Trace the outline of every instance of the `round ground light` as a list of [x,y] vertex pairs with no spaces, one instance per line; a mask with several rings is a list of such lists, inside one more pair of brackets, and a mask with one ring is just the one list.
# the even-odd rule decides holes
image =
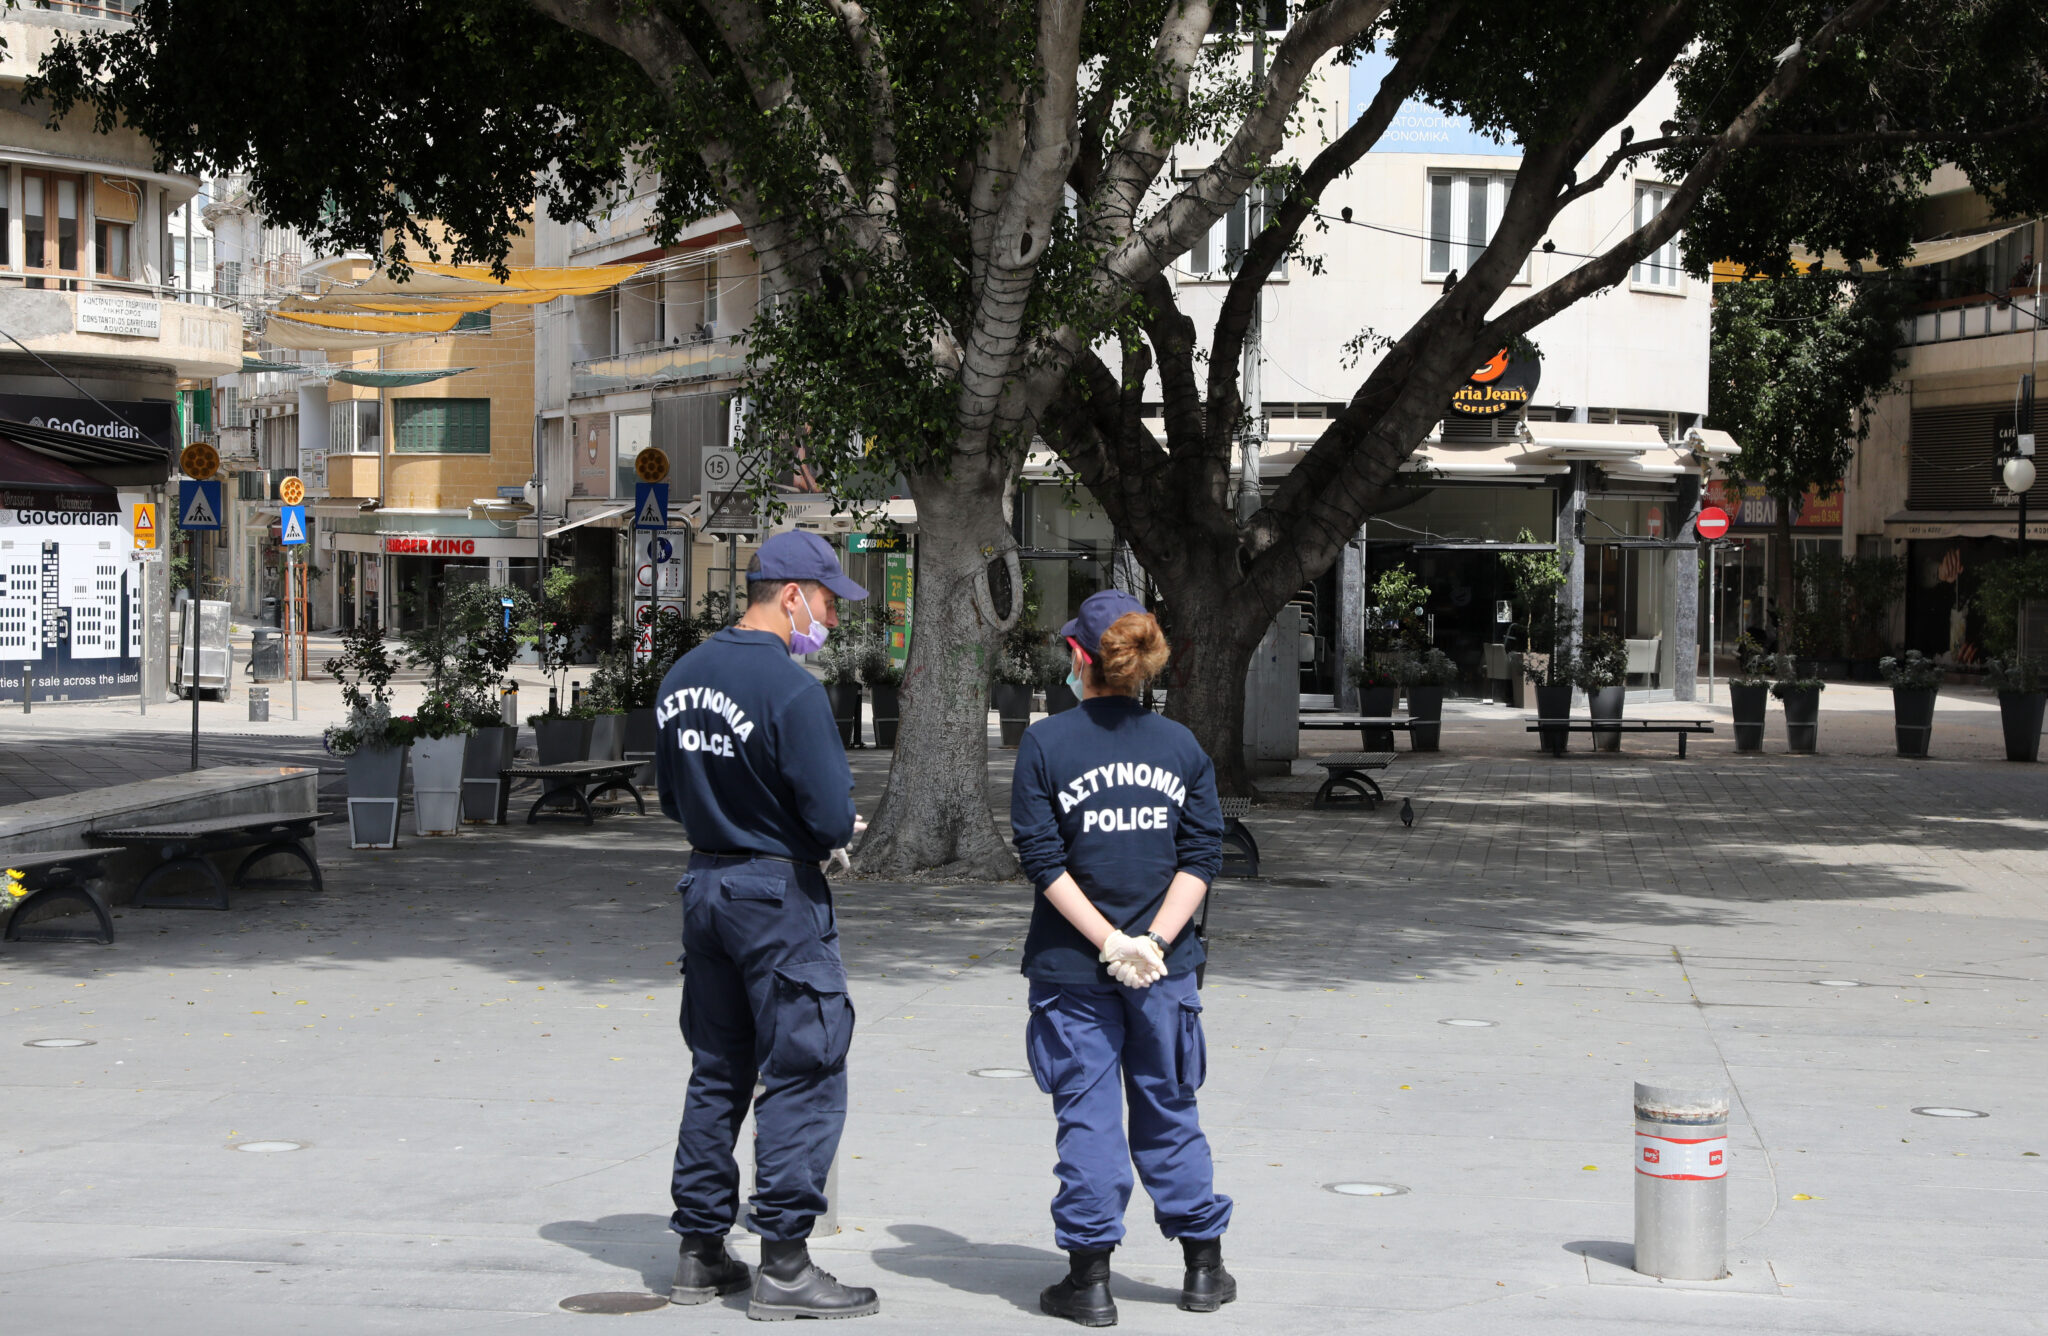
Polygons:
[[1449,1018],[1440,1020],[1439,1024],[1452,1027],[1465,1028],[1491,1028],[1497,1026],[1498,1022],[1474,1018]]
[[1410,1190],[1407,1186],[1389,1183],[1357,1182],[1337,1182],[1323,1185],[1325,1190],[1338,1195],[1361,1197],[1388,1197],[1408,1194]]
[[990,1067],[988,1068],[973,1069],[968,1073],[973,1076],[988,1079],[1023,1079],[1031,1076],[1029,1070],[1003,1067]]
[[1860,981],[1837,979],[1820,979],[1813,982],[1818,986],[1837,988],[1856,988],[1869,986]]
[[1986,1112],[1947,1106],[1923,1106],[1911,1108],[1911,1113],[1923,1116],[1943,1118],[1978,1119],[1990,1117]]
[[304,1148],[305,1143],[285,1140],[259,1140],[231,1144],[230,1148],[240,1152],[260,1154],[292,1152]]
[[97,1042],[88,1039],[74,1038],[44,1038],[25,1042],[24,1046],[55,1049],[93,1046]]
[[669,1307],[669,1300],[664,1296],[642,1292],[595,1292],[571,1296],[561,1301],[558,1306],[568,1312],[584,1314],[625,1314],[657,1311]]

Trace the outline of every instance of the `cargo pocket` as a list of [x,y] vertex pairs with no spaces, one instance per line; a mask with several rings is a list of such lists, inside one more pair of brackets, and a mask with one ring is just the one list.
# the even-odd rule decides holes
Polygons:
[[1197,1090],[1203,1085],[1206,1075],[1206,1042],[1201,1019],[1202,1005],[1198,996],[1188,996],[1180,1001],[1176,1042],[1176,1061],[1179,1084],[1190,1090]]
[[1061,999],[1057,993],[1031,1001],[1031,1015],[1027,1022],[1026,1043],[1028,1065],[1041,1091],[1048,1094],[1056,1093],[1070,1080],[1077,1066],[1075,1055],[1063,1032],[1059,1008]]
[[783,964],[774,968],[776,996],[775,1030],[767,1066],[777,1075],[797,1075],[834,1070],[846,1061],[855,1019],[843,966],[831,960]]
[[697,874],[693,872],[687,872],[680,877],[675,886],[676,893],[680,896],[686,898],[689,891],[696,879]]
[[779,903],[784,899],[786,880],[782,875],[755,873],[744,873],[724,877],[721,883],[728,900],[747,900]]

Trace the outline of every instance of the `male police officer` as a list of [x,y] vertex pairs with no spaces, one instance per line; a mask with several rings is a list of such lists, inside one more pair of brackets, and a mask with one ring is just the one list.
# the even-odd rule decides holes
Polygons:
[[749,605],[743,617],[676,662],[662,683],[657,711],[659,792],[664,813],[684,823],[693,851],[678,888],[683,902],[684,979],[680,1023],[694,1060],[674,1165],[672,1228],[682,1236],[672,1302],[693,1305],[749,1287],[749,1269],[726,1252],[724,1238],[736,1220],[738,1174],[733,1148],[758,1078],[754,1187],[748,1224],[763,1240],[747,1314],[759,1320],[854,1317],[879,1311],[876,1291],[843,1285],[811,1263],[806,1246],[841,1134],[846,1106],[845,1061],[854,1024],[829,887],[818,865],[856,833],[850,769],[824,690],[790,655],[816,651],[837,622],[834,598],[864,599],[867,591],[846,577],[828,544],[814,534],[790,531],[765,541],[748,568]]

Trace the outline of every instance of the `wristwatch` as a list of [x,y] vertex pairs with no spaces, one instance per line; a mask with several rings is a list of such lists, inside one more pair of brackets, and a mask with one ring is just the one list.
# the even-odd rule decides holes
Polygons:
[[1170,949],[1170,943],[1155,931],[1147,931],[1143,936],[1156,944],[1163,957]]

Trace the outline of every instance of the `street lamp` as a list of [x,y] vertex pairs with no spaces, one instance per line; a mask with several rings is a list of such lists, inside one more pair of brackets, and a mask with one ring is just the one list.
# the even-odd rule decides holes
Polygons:
[[2024,556],[2027,540],[2027,493],[2035,482],[2036,470],[2031,456],[2035,440],[2030,432],[2018,436],[2019,452],[2005,461],[2002,470],[2002,478],[2005,485],[2018,498],[2018,549],[2020,555]]

